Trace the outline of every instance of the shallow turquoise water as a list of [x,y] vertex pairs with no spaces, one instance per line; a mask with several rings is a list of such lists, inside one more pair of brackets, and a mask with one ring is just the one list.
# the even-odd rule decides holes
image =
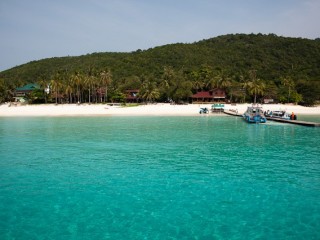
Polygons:
[[193,117],[105,117],[47,118],[0,118],[0,239],[320,239],[320,128],[270,123],[258,125],[245,123],[241,118],[222,116],[199,116]]
[[313,122],[320,123],[320,116],[318,115],[298,115],[298,120],[303,121]]

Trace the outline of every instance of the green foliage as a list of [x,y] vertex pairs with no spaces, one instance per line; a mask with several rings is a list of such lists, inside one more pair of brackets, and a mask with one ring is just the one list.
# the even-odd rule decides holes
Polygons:
[[140,98],[144,99],[147,102],[152,102],[160,98],[160,93],[157,87],[155,82],[149,81],[148,80],[143,83],[139,93]]
[[[201,90],[207,90],[214,87],[221,87],[226,89],[229,97],[236,101],[253,100],[258,97],[269,96],[279,100],[281,98],[284,102],[301,100],[308,104],[319,100],[320,96],[312,93],[309,97],[307,89],[319,89],[320,71],[320,41],[307,39],[279,37],[273,34],[266,35],[258,34],[236,34],[221,36],[189,44],[173,44],[127,53],[93,53],[82,56],[53,58],[35,61],[1,72],[0,77],[4,81],[5,87],[0,87],[2,101],[10,96],[2,92],[11,92],[17,87],[29,83],[37,82],[43,87],[50,82],[53,91],[50,96],[54,102],[58,102],[61,95],[65,95],[69,102],[100,102],[124,100],[118,93],[123,92],[127,89],[140,89],[151,94],[146,95],[144,99],[166,101],[170,99],[176,101],[187,100],[191,94]],[[249,72],[255,70],[257,81],[251,81]],[[146,89],[144,85],[147,79],[155,92]]]
[[118,91],[114,91],[114,93],[113,91],[110,98],[111,100],[111,102],[116,102],[125,103],[125,96],[122,92]]
[[293,92],[292,92],[290,100],[290,102],[298,104],[297,103],[304,101],[303,100],[302,94],[300,94],[295,91]]
[[27,97],[30,102],[30,103],[37,104],[41,103],[45,103],[45,94],[43,90],[39,89],[32,91]]
[[302,100],[300,103],[307,106],[311,106],[315,105],[318,100],[319,102],[320,92],[320,81],[304,81],[302,80],[297,83],[297,92],[302,95]]

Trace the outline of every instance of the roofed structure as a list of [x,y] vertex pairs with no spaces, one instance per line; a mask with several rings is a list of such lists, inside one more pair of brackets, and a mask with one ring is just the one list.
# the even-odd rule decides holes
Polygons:
[[132,89],[130,90],[126,90],[126,102],[132,102],[130,103],[136,102],[140,102],[140,99],[138,95],[139,94],[139,90],[137,89]]
[[26,85],[22,87],[20,87],[15,89],[15,96],[18,97],[22,97],[27,96],[25,95],[35,90],[41,89],[39,88],[41,87],[37,84],[31,83]]
[[197,94],[192,95],[192,102],[217,102],[224,101],[226,97],[226,94],[224,90],[219,88],[216,88],[209,91],[202,91],[195,93]]
[[14,94],[15,103],[16,102],[28,102],[27,95],[35,90],[39,90],[40,88],[41,87],[37,84],[32,83],[25,85],[22,87],[16,88]]

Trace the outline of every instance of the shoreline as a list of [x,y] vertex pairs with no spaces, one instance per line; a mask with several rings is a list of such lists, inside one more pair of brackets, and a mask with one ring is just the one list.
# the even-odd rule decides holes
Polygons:
[[[199,115],[200,108],[206,107],[211,110],[211,104],[197,104],[177,105],[173,105],[165,103],[158,103],[156,104],[152,104],[133,106],[126,107],[118,106],[111,106],[107,104],[57,104],[26,105],[14,106],[9,106],[9,104],[4,104],[0,105],[0,117],[35,117],[40,116],[45,117],[62,116],[195,116]],[[262,107],[265,111],[285,110],[289,113],[293,112],[297,115],[320,115],[320,106],[312,107],[306,107],[298,105],[284,104],[263,104]],[[247,107],[253,104],[224,104],[226,110],[231,110],[236,111],[240,114],[244,113]]]

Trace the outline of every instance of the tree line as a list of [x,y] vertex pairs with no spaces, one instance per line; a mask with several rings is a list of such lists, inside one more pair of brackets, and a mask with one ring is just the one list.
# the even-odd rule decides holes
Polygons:
[[230,34],[189,44],[178,43],[153,48],[146,50],[139,50],[129,53],[95,53],[74,57],[51,58],[35,61],[0,72],[0,102],[11,100],[15,87],[20,87],[28,83],[39,83],[43,91],[49,85],[51,90],[49,94],[38,92],[33,96],[34,102],[94,102],[125,101],[125,91],[129,89],[139,89],[142,101],[188,101],[191,95],[202,90],[209,90],[216,87],[225,89],[229,100],[234,102],[259,101],[263,98],[271,98],[279,102],[292,102],[311,105],[319,101],[320,91],[320,41],[307,39],[279,37],[273,34],[266,35],[258,34]]
[[[189,102],[192,95],[197,92],[202,91],[207,91],[216,88],[220,88],[225,90],[227,94],[227,99],[232,102],[262,102],[263,98],[273,99],[277,102],[288,103],[298,103],[308,105],[314,105],[319,99],[320,88],[318,84],[313,84],[307,81],[294,81],[291,76],[285,76],[280,78],[277,85],[274,81],[267,81],[261,78],[257,70],[251,69],[246,72],[232,75],[221,69],[211,69],[207,67],[196,71],[186,71],[182,69],[176,70],[170,66],[165,66],[161,75],[157,78],[151,75],[133,76],[114,81],[112,73],[110,69],[99,71],[90,68],[87,72],[75,72],[71,74],[63,71],[55,73],[50,79],[39,77],[36,82],[40,88],[29,95],[29,100],[33,103],[95,103],[118,102],[124,103],[126,99],[126,90],[133,89],[139,89],[138,97],[143,101],[148,102]],[[11,101],[14,95],[14,90],[5,84],[3,78],[0,82],[1,101]]]

